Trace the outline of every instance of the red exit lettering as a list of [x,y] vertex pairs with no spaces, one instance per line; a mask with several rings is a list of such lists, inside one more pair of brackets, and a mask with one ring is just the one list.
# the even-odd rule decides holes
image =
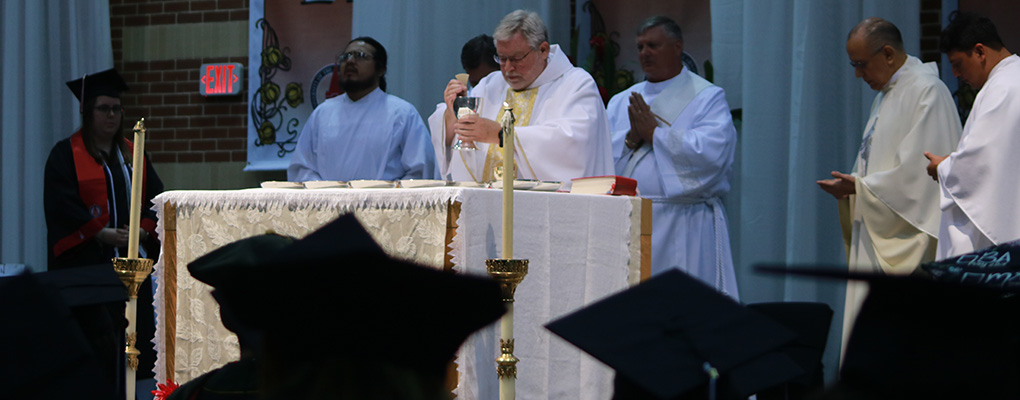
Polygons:
[[236,92],[233,88],[234,84],[239,80],[234,74],[235,64],[209,64],[204,66],[205,70],[200,80],[203,85],[204,95],[215,95],[232,94]]

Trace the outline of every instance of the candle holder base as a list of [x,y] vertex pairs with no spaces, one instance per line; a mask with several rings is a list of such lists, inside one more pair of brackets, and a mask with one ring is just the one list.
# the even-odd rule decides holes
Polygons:
[[501,355],[496,359],[497,367],[497,375],[500,379],[505,378],[516,378],[516,363],[520,360],[513,355],[514,343],[514,339],[505,340],[500,338],[500,345]]
[[132,370],[137,370],[139,363],[138,359],[140,352],[135,346],[137,340],[137,336],[134,332],[127,336],[125,349],[125,353],[127,356],[127,366]]
[[504,302],[513,302],[516,287],[524,278],[528,272],[529,259],[487,259],[485,261],[488,274],[494,279],[499,282],[501,289]]
[[122,258],[118,257],[113,259],[113,263],[114,269],[123,283],[125,284],[128,294],[131,299],[137,299],[138,292],[141,284],[152,271],[154,262],[153,260],[144,258]]

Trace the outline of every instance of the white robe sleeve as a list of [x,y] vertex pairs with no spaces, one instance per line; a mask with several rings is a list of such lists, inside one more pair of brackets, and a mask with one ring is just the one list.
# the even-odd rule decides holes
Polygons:
[[628,110],[629,104],[629,98],[635,86],[614,95],[611,99],[607,107],[607,118],[608,116],[611,132],[611,143],[614,166],[624,154],[628,154],[633,151],[627,148],[624,142],[627,134],[630,130],[630,126]]
[[737,137],[724,91],[716,86],[703,89],[676,119],[671,127],[659,127],[655,129],[653,142],[654,150],[653,154],[657,163],[665,192],[668,197],[705,198],[715,197],[714,191],[723,184],[728,187],[728,176],[734,156]]
[[452,150],[445,142],[444,115],[446,108],[445,103],[438,103],[436,109],[428,118],[428,123],[430,131],[431,141],[437,166],[437,173],[444,179],[450,179],[450,166]]
[[[905,93],[908,98],[896,99],[905,102],[917,102],[916,107],[903,106],[889,107],[888,111],[896,111],[896,115],[881,115],[872,140],[872,152],[867,174],[861,180],[862,187],[884,203],[873,207],[886,206],[919,230],[937,238],[939,221],[938,185],[923,174],[928,161],[922,153],[928,151],[938,154],[946,154],[956,147],[961,129],[959,119],[947,88],[940,84]],[[899,230],[879,213],[865,213],[863,217],[867,226],[875,229],[875,237],[894,237]],[[884,132],[886,127],[907,132]],[[886,225],[891,227],[887,230],[879,229]],[[894,101],[891,97],[884,102]]]
[[402,179],[435,179],[439,173],[436,163],[436,159],[432,144],[430,140],[429,133],[417,111],[411,107],[409,111],[396,120],[397,125],[393,128],[403,133],[403,141],[400,161],[404,171]]
[[317,113],[313,112],[308,119],[301,132],[294,152],[291,157],[287,172],[287,181],[298,182],[318,180],[322,180],[317,167],[317,160],[316,145],[318,137]]
[[995,69],[976,99],[957,150],[942,162],[937,169],[944,196],[958,205],[978,230],[995,244],[999,244],[1020,238],[1020,207],[1014,206],[1020,197],[1020,185],[1016,185],[1016,171],[1020,170],[1020,142],[1015,135],[1020,123],[1020,83],[1017,74],[1020,70],[1020,62],[1014,54],[1011,68],[1005,68],[997,74]]
[[[545,100],[536,103],[529,126],[517,127],[515,131],[529,161],[524,162],[518,151],[518,167],[523,177],[534,179],[568,182],[573,178],[613,174],[612,156],[608,120],[604,106],[593,79],[587,73],[575,69],[562,77],[563,82],[540,86],[538,95]],[[528,163],[537,175],[532,178]],[[553,92],[543,94],[543,90]]]

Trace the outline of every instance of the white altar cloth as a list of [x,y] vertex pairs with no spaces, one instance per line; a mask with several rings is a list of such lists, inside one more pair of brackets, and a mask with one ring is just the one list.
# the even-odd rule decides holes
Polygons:
[[[169,257],[164,251],[153,272],[160,280],[167,259],[175,260],[176,272],[176,325],[173,380],[182,383],[239,357],[236,337],[222,326],[208,287],[190,277],[186,267],[190,261],[224,244],[270,230],[300,238],[343,213],[353,212],[389,254],[440,268],[444,265],[448,205],[461,204],[449,250],[454,271],[485,275],[484,259],[501,257],[501,194],[499,190],[444,187],[413,189],[319,189],[315,190],[253,189],[234,191],[175,191],[163,193],[153,201],[160,220],[156,231],[164,238],[165,226],[164,204],[175,206],[176,255]],[[515,356],[519,357],[517,391],[521,399],[609,399],[612,392],[612,370],[545,330],[543,324],[624,288],[639,274],[640,250],[632,223],[642,220],[631,215],[641,199],[622,197],[519,191],[515,193],[514,256],[530,262],[529,273],[516,291],[515,316]],[[470,400],[499,398],[494,361],[498,353],[498,322],[471,337],[461,349],[458,358],[458,399]],[[163,289],[156,293],[157,327],[157,382],[167,379]]]

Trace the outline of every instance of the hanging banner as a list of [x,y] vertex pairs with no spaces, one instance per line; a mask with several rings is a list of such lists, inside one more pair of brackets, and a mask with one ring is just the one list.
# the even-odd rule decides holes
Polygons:
[[339,93],[336,89],[331,90],[334,64],[351,37],[352,4],[346,1],[314,2],[295,0],[272,1],[250,0],[249,37],[247,165],[244,170],[285,170],[296,145],[303,124],[314,108],[328,97]]

